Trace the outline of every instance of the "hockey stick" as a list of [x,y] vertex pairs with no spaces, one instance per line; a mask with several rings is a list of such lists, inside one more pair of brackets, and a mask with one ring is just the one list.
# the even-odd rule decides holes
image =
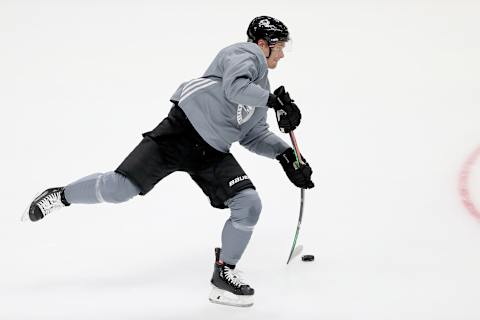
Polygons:
[[[287,262],[287,266],[288,264],[292,258],[300,254],[303,248],[300,244],[297,248],[296,245],[302,221],[304,204],[305,190],[304,188],[301,188],[300,209],[299,215],[298,222],[294,239],[290,252]],[[296,158],[296,159],[299,164],[303,164],[301,156],[295,136],[292,130],[289,134],[291,140],[294,147],[294,151]]]

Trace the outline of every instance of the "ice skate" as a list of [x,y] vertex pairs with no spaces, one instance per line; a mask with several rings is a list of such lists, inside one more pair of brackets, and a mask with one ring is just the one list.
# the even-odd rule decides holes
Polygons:
[[30,221],[34,222],[44,218],[47,215],[56,210],[66,206],[70,205],[65,199],[63,193],[64,187],[57,187],[55,188],[50,188],[44,191],[33,200],[28,208],[22,217],[22,221]]
[[215,251],[216,258],[213,275],[211,282],[212,286],[212,290],[208,299],[213,303],[242,307],[248,307],[253,305],[254,301],[254,289],[250,287],[240,275],[241,272],[224,264],[219,262],[220,248],[216,248]]

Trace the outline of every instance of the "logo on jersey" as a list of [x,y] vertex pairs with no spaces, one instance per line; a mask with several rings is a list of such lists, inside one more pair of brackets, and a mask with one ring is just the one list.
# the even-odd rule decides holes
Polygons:
[[231,187],[239,182],[246,180],[248,180],[249,179],[247,175],[245,175],[237,177],[230,181],[229,182],[229,187]]
[[237,121],[239,125],[241,125],[249,120],[252,116],[255,110],[255,107],[247,106],[240,104],[239,104],[237,108]]

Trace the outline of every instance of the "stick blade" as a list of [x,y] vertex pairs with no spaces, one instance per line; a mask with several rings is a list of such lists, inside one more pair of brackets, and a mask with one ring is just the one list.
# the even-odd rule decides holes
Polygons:
[[299,245],[295,247],[295,248],[291,253],[287,261],[287,264],[294,258],[298,256],[302,253],[303,249],[303,245]]

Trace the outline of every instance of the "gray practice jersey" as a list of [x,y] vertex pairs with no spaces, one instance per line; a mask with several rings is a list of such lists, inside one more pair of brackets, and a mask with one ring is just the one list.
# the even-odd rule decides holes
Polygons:
[[237,141],[252,152],[272,158],[286,150],[289,146],[286,142],[268,130],[269,126],[266,122],[268,108],[266,106],[270,90],[266,60],[261,49],[254,43],[244,42],[229,46],[220,51],[202,77],[182,83],[173,95],[170,101],[177,102],[189,119],[195,129],[206,142],[219,151],[228,152],[232,143]]

